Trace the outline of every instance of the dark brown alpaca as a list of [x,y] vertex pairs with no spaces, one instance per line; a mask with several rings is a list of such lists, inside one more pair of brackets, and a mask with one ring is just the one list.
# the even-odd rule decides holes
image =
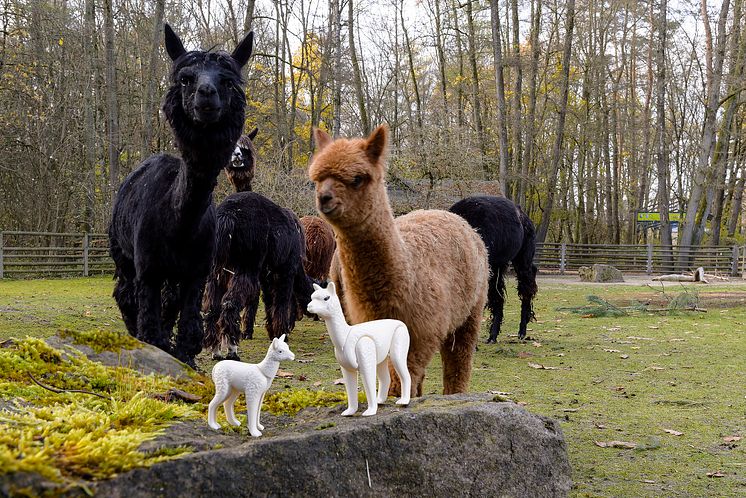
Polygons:
[[[345,313],[352,324],[378,319],[391,318],[403,321],[409,327],[411,342],[408,357],[408,368],[411,374],[413,395],[422,396],[426,367],[436,352],[440,351],[443,364],[444,394],[467,392],[470,379],[473,353],[476,346],[487,294],[488,265],[486,248],[481,238],[462,217],[440,210],[417,210],[394,220],[385,185],[385,159],[387,148],[388,127],[380,126],[368,138],[332,140],[326,132],[315,130],[317,149],[309,169],[309,176],[315,182],[317,210],[334,228],[337,238],[337,260],[331,278],[339,288],[340,279],[344,284]],[[391,395],[401,388],[392,382],[398,377],[392,375]]]
[[248,134],[243,135],[239,138],[229,164],[224,168],[228,179],[233,186],[236,192],[252,191],[252,184],[255,174],[255,162],[257,154],[253,141],[258,132],[258,127]]
[[306,248],[306,259],[303,266],[307,275],[315,280],[323,282],[328,278],[332,257],[336,248],[336,243],[332,226],[317,216],[304,216],[299,220],[305,232]]

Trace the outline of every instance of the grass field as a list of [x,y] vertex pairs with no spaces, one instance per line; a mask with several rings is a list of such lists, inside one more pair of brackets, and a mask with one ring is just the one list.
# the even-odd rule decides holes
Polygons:
[[[746,496],[746,438],[746,413],[746,287],[741,282],[697,287],[668,284],[665,289],[643,285],[575,284],[551,278],[539,281],[540,292],[536,304],[537,322],[531,324],[529,341],[519,342],[515,336],[519,313],[517,299],[510,283],[504,328],[497,345],[481,344],[475,356],[471,392],[494,392],[525,405],[528,410],[561,420],[573,469],[574,496]],[[62,329],[85,331],[95,329],[123,331],[123,324],[111,295],[112,283],[110,277],[61,280],[0,281],[0,340],[11,337],[47,337]],[[274,390],[303,387],[331,391],[343,389],[332,382],[340,376],[322,323],[303,319],[290,338],[297,362],[282,365],[288,376],[275,381]],[[557,308],[583,306],[593,294],[620,306],[641,302],[664,308],[668,299],[685,291],[698,299],[705,312],[642,313],[632,311],[629,316],[593,318]],[[258,362],[266,351],[265,331],[257,329],[254,340],[241,343],[242,359]],[[440,363],[437,357],[428,369],[425,393],[441,392]],[[600,447],[613,441],[635,444],[635,448]],[[205,354],[198,361],[206,371],[213,364]]]

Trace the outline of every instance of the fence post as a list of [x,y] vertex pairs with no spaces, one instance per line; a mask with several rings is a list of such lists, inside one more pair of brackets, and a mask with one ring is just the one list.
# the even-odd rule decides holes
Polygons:
[[85,277],[89,277],[89,232],[85,232],[83,239],[83,273]]
[[3,233],[4,232],[0,231],[0,279],[4,279],[4,268],[3,249],[4,246],[3,241]]
[[731,274],[731,276],[737,277],[738,273],[739,248],[735,244],[732,248]]
[[566,267],[566,243],[563,242],[561,245],[560,252],[560,274],[564,275]]
[[651,242],[648,242],[647,247],[647,256],[646,273],[648,274],[652,274],[653,270],[653,246]]

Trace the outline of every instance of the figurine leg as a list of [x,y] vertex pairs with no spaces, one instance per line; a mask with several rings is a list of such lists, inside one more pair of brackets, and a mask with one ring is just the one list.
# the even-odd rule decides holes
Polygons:
[[410,337],[406,328],[396,330],[393,338],[390,350],[390,359],[396,373],[399,378],[401,387],[401,398],[395,404],[404,405],[409,404],[411,391],[411,377],[407,365],[407,359],[410,341]]
[[218,406],[226,401],[230,395],[230,386],[224,386],[216,385],[216,394],[209,404],[208,409],[208,423],[209,427],[215,430],[219,430],[221,425],[216,422],[216,414]]
[[388,361],[385,360],[377,365],[378,387],[378,393],[377,400],[378,404],[382,404],[386,403],[388,391],[391,380],[391,378],[388,366]]
[[241,425],[239,420],[235,416],[234,409],[234,405],[236,401],[240,394],[240,391],[232,389],[231,390],[229,395],[223,404],[227,419],[228,423],[232,425],[237,427]]
[[355,350],[358,361],[358,368],[362,381],[368,405],[368,408],[363,412],[362,416],[371,416],[376,414],[378,405],[376,390],[376,349],[374,341],[370,338],[362,337],[356,345]]
[[252,437],[259,437],[262,435],[261,431],[257,428],[258,413],[260,409],[261,395],[256,392],[252,392],[246,391],[247,417],[247,423],[249,431]]
[[341,367],[342,373],[346,391],[348,403],[348,408],[342,412],[342,416],[350,416],[357,412],[358,407],[357,384],[357,371],[352,370],[348,370],[343,367]]
[[257,410],[256,420],[257,424],[257,428],[261,431],[265,430],[264,429],[264,427],[260,422],[260,418],[261,408],[263,404],[264,398],[266,394],[266,391],[262,394],[259,405],[259,410]]

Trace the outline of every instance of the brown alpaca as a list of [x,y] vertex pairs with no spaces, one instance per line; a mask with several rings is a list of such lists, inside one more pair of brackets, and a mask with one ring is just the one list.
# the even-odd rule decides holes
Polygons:
[[332,227],[327,222],[316,216],[304,216],[299,220],[304,230],[306,243],[306,259],[303,266],[307,275],[314,279],[323,282],[328,278],[331,261],[336,247],[336,243]]
[[[351,323],[387,318],[399,319],[407,324],[411,338],[408,366],[412,379],[412,395],[422,396],[426,367],[438,349],[442,356],[444,394],[467,392],[471,373],[472,356],[476,346],[487,295],[488,265],[486,248],[481,238],[461,217],[442,210],[418,210],[394,219],[384,181],[388,128],[384,125],[379,127],[366,139],[332,139],[323,131],[315,129],[317,149],[309,169],[309,177],[315,182],[317,210],[335,229],[338,248],[330,277],[337,284],[343,281],[345,310]],[[390,389],[390,394],[398,394],[399,384]]]

